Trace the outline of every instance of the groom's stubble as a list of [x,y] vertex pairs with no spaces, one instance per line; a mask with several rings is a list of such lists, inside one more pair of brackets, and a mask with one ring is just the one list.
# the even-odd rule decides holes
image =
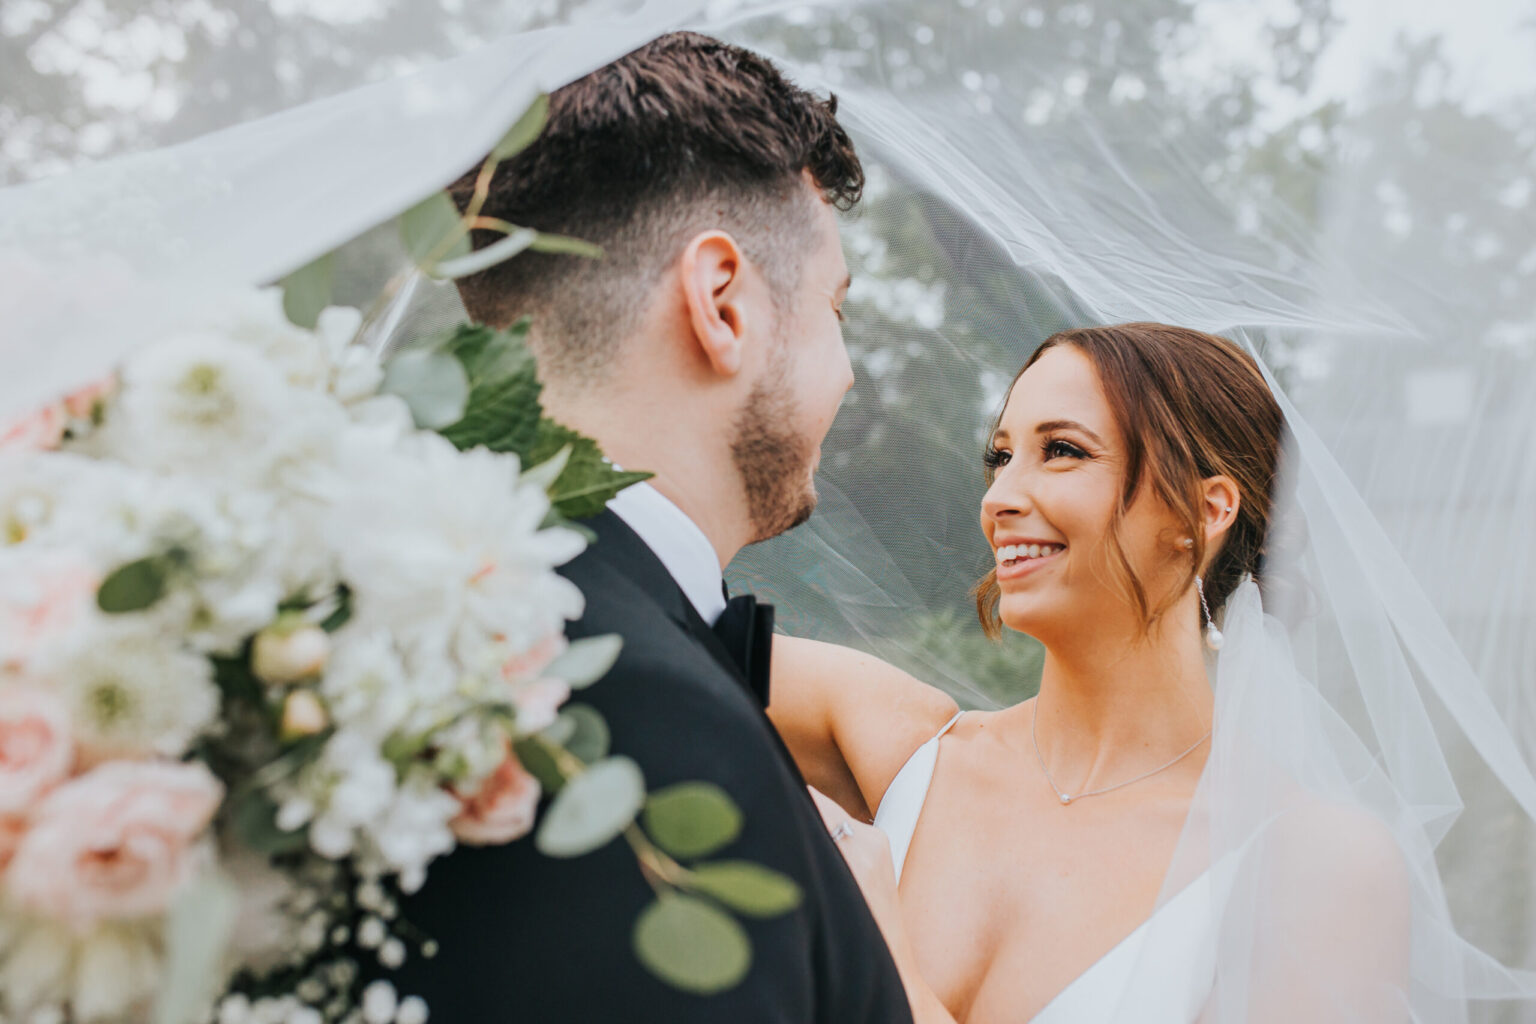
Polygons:
[[811,470],[816,446],[795,435],[790,425],[798,422],[796,403],[790,392],[786,345],[790,343],[782,334],[776,338],[772,369],[754,386],[734,424],[731,451],[743,487],[755,543],[775,537],[808,521],[818,503]]

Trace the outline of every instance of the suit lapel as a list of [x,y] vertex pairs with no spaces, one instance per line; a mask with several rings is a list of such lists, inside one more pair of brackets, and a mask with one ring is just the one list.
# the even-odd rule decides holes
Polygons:
[[808,803],[810,799],[803,776],[777,730],[767,718],[761,703],[725,646],[705,622],[657,556],[617,514],[605,509],[601,514],[583,522],[597,535],[597,540],[582,557],[596,558],[634,585],[637,591],[660,606],[678,624],[682,631],[709,652],[731,679],[745,691],[789,769],[798,782]]
[[591,555],[634,583],[637,588],[656,603],[690,636],[707,650],[734,681],[747,688],[747,681],[728,650],[698,613],[659,558],[617,514],[605,509],[600,515],[584,522],[596,533],[598,540],[589,550]]

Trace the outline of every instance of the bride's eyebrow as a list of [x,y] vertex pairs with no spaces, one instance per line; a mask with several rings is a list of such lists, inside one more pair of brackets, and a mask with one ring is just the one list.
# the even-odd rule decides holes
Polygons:
[[1063,430],[1071,430],[1079,432],[1096,444],[1103,447],[1105,443],[1096,433],[1082,424],[1076,421],[1062,419],[1043,422],[1037,425],[1035,429],[1037,434],[1043,434]]

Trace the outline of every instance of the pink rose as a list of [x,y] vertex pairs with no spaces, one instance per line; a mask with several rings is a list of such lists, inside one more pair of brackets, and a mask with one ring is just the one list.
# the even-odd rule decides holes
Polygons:
[[75,759],[66,704],[52,692],[14,686],[0,688],[0,818],[25,817],[42,796],[67,777]]
[[97,406],[105,401],[116,390],[117,382],[116,374],[109,374],[75,390],[63,399],[64,409],[70,417],[78,419],[87,419],[92,417]]
[[95,570],[72,555],[47,553],[11,567],[0,589],[0,670],[24,672],[30,655],[49,641],[68,631],[93,604],[102,579]]
[[470,845],[496,845],[509,842],[526,834],[532,828],[541,791],[539,782],[528,773],[509,750],[506,758],[484,781],[474,794],[467,797],[457,794],[461,803],[461,813],[450,822],[450,827],[460,842]]
[[526,734],[541,731],[554,722],[560,708],[570,696],[569,686],[562,680],[541,677],[540,673],[567,649],[568,644],[563,634],[554,631],[527,651],[507,659],[502,668],[503,677],[511,686],[510,700],[516,709],[519,732]]
[[163,913],[177,890],[194,875],[200,864],[192,845],[203,834],[219,805],[224,788],[202,764],[111,761],[55,789],[37,808],[30,827],[22,837],[4,879],[7,893],[19,908],[85,932],[100,920],[141,917]]
[[567,649],[568,644],[565,637],[557,631],[547,635],[530,649],[510,657],[502,665],[502,676],[510,682],[515,683],[536,678],[542,671]]
[[41,408],[32,413],[0,426],[0,452],[6,451],[29,452],[53,450],[59,447],[62,442],[68,419],[64,406],[59,402]]

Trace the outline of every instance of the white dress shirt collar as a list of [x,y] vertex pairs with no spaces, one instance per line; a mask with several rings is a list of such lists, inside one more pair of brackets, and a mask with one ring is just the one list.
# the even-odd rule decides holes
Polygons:
[[609,503],[609,508],[631,528],[661,561],[705,623],[713,625],[726,607],[718,556],[707,536],[679,507],[648,483],[643,482],[628,487]]

